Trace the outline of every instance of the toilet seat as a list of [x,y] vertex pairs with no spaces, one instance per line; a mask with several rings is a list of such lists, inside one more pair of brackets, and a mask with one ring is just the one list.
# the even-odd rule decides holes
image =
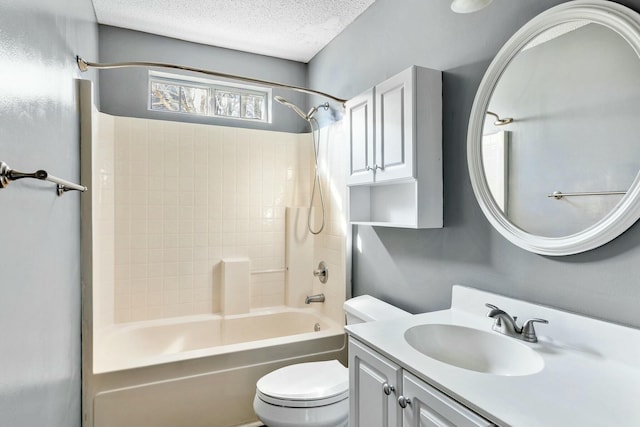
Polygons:
[[257,397],[266,403],[282,407],[305,408],[325,406],[347,399],[349,386],[348,369],[335,359],[330,361],[302,363],[281,368],[266,375],[257,382]]

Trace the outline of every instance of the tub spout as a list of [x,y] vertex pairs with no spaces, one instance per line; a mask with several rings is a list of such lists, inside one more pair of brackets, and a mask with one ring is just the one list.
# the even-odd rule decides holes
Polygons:
[[318,303],[323,302],[325,301],[325,297],[323,293],[315,295],[307,296],[305,300],[305,304],[309,304],[313,302],[313,303],[318,302]]

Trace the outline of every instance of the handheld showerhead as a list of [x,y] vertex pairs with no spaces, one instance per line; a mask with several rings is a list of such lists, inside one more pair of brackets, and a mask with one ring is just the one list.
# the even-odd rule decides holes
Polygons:
[[327,111],[330,107],[328,102],[315,107],[312,107],[306,115],[299,107],[284,98],[280,96],[275,96],[274,99],[279,103],[291,109],[295,112],[302,118],[307,121],[312,120],[313,116],[318,110],[319,108],[323,108]]
[[308,115],[304,115],[306,114],[298,107],[284,98],[280,96],[275,96],[274,99],[279,103],[291,109],[295,112],[302,118],[305,120],[308,120]]
[[[321,181],[319,173],[318,160],[320,141],[320,126],[317,120],[312,116],[321,108],[328,110],[331,108],[328,102],[311,108],[306,115],[298,106],[279,96],[274,96],[274,99],[279,103],[291,109],[295,112],[308,123],[311,130],[315,168],[311,197],[309,201],[309,207],[307,219],[307,228],[311,234],[316,235],[320,233],[325,228],[325,205]],[[320,203],[322,211],[322,219],[321,224],[318,230],[314,230],[312,226],[312,209],[317,187],[320,199]]]

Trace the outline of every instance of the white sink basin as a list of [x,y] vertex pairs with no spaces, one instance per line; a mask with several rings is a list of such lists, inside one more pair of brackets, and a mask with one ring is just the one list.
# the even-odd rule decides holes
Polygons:
[[529,347],[513,338],[462,326],[442,324],[425,324],[408,328],[403,336],[408,344],[420,353],[444,363],[469,370],[496,375],[511,376],[520,376],[533,374],[540,371],[544,366],[544,361],[542,357]]

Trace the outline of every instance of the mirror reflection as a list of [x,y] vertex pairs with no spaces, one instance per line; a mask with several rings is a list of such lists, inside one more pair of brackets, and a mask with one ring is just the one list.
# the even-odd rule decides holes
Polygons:
[[524,47],[508,65],[493,91],[485,118],[482,145],[484,175],[495,202],[511,222],[528,233],[548,237],[563,237],[585,230],[606,216],[620,201],[640,170],[640,60],[631,46],[616,32],[602,25],[583,20],[565,23],[544,31]]

